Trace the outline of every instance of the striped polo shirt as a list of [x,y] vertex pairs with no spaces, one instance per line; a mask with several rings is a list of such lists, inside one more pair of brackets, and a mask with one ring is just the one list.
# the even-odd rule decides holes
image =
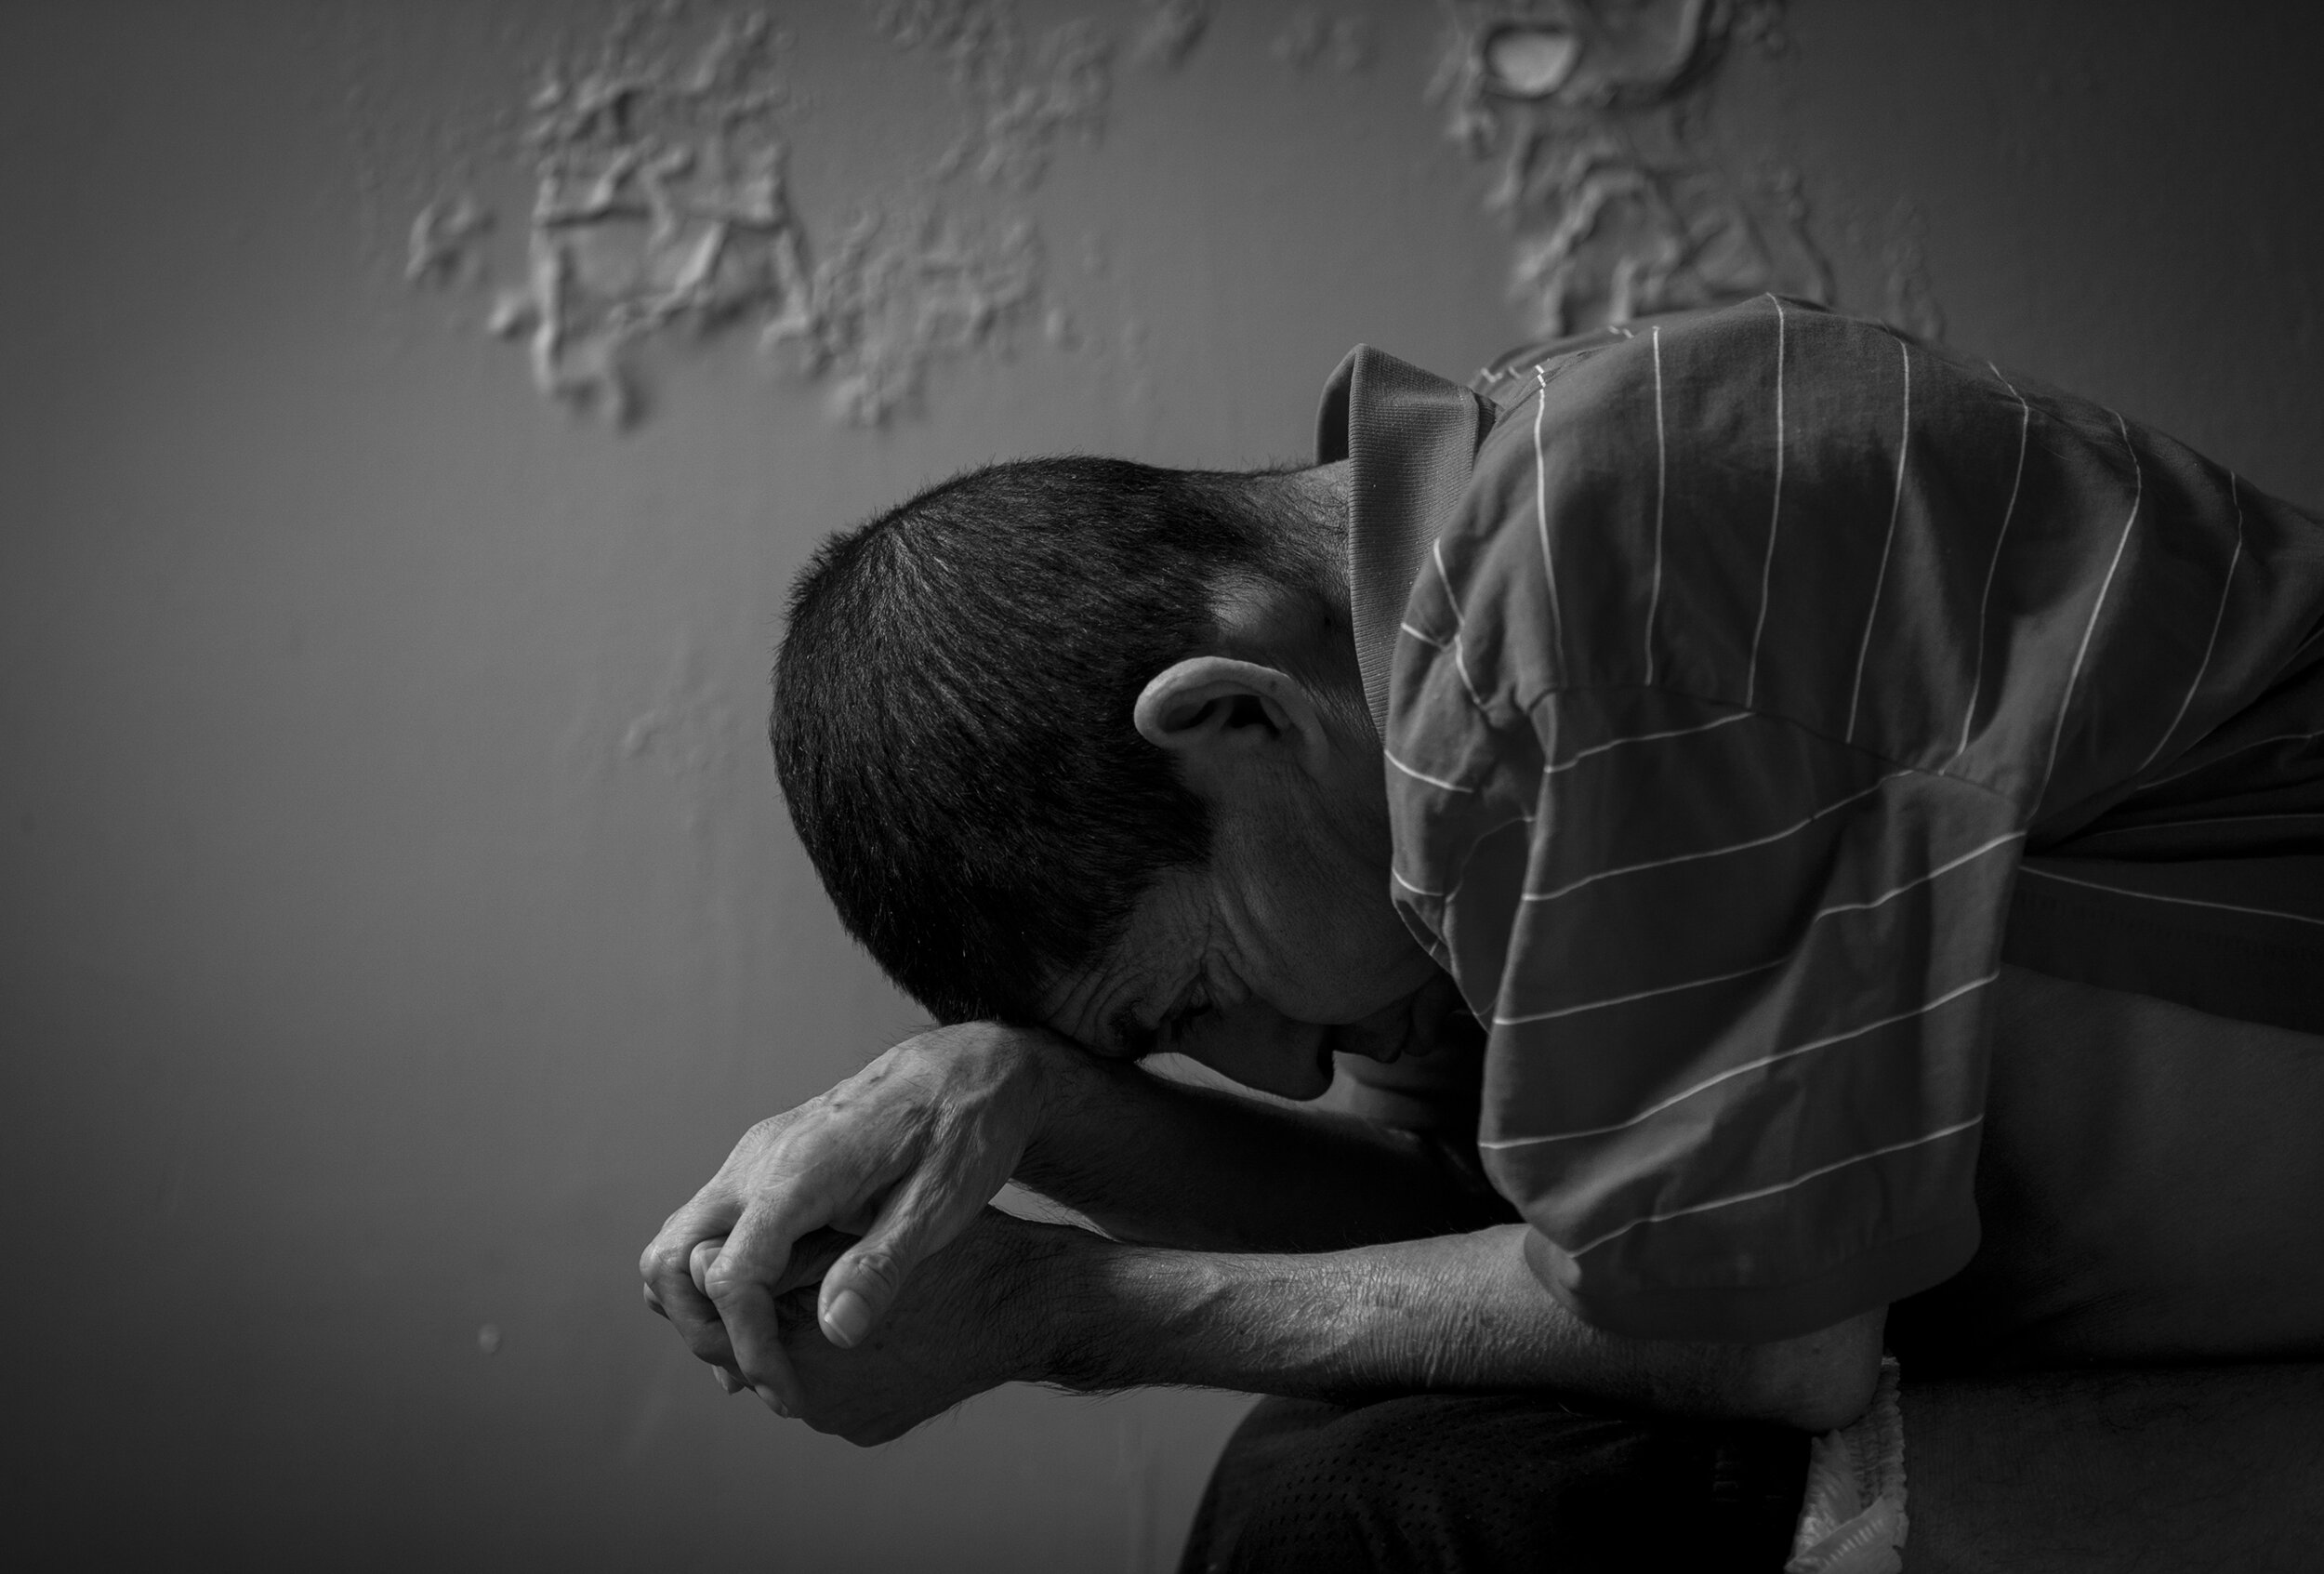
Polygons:
[[2312,1034],[2324,1023],[2324,526],[2120,413],[1868,324],[1766,296],[1732,308],[1637,324],[1510,359],[1464,389],[1360,347],[1326,389],[1318,460],[1351,459],[1350,572],[1359,661],[1385,751],[1398,909],[1489,1028],[1479,1142],[1489,1174],[1533,1226],[1527,1256],[1552,1291],[1592,1325],[1637,1336],[1753,1341],[1792,1336],[1900,1299],[1953,1276],[1978,1248],[1975,1180],[1999,976],[2004,963]]

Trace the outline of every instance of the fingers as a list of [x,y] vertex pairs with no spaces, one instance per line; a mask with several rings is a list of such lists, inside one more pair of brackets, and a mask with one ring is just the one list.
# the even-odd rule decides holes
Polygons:
[[725,1321],[735,1361],[743,1379],[768,1407],[786,1418],[804,1412],[804,1396],[783,1348],[773,1297],[764,1283],[747,1279],[727,1279],[714,1263],[711,1273],[716,1303]]
[[709,1298],[708,1271],[726,1244],[727,1237],[720,1236],[696,1242],[689,1253],[689,1277],[706,1299]]
[[949,1204],[932,1187],[915,1185],[896,1188],[864,1238],[845,1251],[823,1277],[818,1317],[825,1339],[843,1349],[859,1344],[891,1307],[913,1270],[927,1257],[949,1243],[980,1210],[983,1199],[952,1197]]
[[714,1258],[704,1265],[702,1287],[723,1323],[734,1367],[762,1398],[785,1414],[797,1414],[802,1403],[797,1381],[783,1352],[773,1299],[799,1238],[827,1223],[828,1208],[821,1198],[790,1192],[766,1206],[754,1206],[744,1212]]
[[[719,1237],[695,1243],[689,1258],[690,1276],[699,1291],[707,1299],[709,1295],[709,1274],[726,1244],[727,1237]],[[713,1369],[722,1392],[730,1395],[746,1391],[748,1386],[734,1370],[724,1365],[714,1365]],[[779,1300],[780,1286],[775,1290]]]
[[[966,1042],[901,1044],[825,1095],[752,1128],[697,1200],[667,1223],[640,1264],[648,1305],[667,1317],[699,1359],[728,1368],[772,1404],[798,1410],[801,1394],[785,1350],[775,1300],[787,1290],[825,1280],[819,1296],[803,1296],[795,1310],[815,1317],[830,1345],[859,1343],[890,1311],[917,1263],[953,1239],[1008,1176],[1043,1109],[1040,1062],[1023,1043],[983,1041],[995,1030],[985,1025],[945,1031]],[[870,1235],[840,1253],[805,1237],[833,1227]]]
[[[858,1238],[857,1235],[835,1229],[824,1229],[810,1233],[796,1243],[783,1276],[770,1288],[787,1316],[792,1291],[815,1289],[831,1267]],[[812,1294],[804,1298],[804,1309],[796,1320],[803,1324],[814,1323]]]
[[696,1283],[689,1264],[695,1245],[706,1238],[721,1238],[737,1210],[731,1205],[692,1206],[673,1215],[641,1255],[640,1266],[646,1303],[670,1321],[691,1351],[699,1358],[713,1365],[733,1366],[734,1356],[717,1306]]
[[[695,1242],[689,1254],[689,1276],[697,1291],[707,1301],[707,1275],[727,1237],[720,1236]],[[712,1370],[721,1392],[730,1396],[744,1391],[746,1386],[733,1369],[724,1364],[713,1364]]]

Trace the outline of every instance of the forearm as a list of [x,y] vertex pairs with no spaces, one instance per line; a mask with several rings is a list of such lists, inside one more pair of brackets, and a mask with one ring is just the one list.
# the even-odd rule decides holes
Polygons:
[[1089,1392],[1164,1382],[1349,1402],[1397,1392],[1551,1390],[1667,1414],[1775,1420],[1813,1429],[1842,1424],[1862,1409],[1879,1357],[1879,1317],[1776,1345],[1717,1345],[1627,1339],[1595,1330],[1564,1309],[1537,1281],[1522,1259],[1523,1225],[1306,1256],[1199,1254],[1056,1239],[1030,1282],[1044,1322],[1031,1377]]
[[1907,1371],[1903,1397],[1910,1528],[1907,1557],[1915,1574],[1961,1574],[2034,1567],[2061,1573],[2214,1567],[2261,1571],[2313,1568],[2324,1545],[2324,1365],[2058,1374],[1915,1384]]
[[1019,1183],[1087,1216],[1118,1239],[1195,1250],[1310,1252],[1462,1231],[1516,1217],[1442,1139],[1319,1111],[1291,1110],[1227,1093],[1173,1083],[1141,1068],[1061,1046],[1047,1052],[1043,1119],[1016,1172]]

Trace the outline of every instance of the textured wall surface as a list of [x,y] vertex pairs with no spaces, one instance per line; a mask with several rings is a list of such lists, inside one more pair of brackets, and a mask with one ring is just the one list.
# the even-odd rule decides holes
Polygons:
[[[598,332],[627,303],[663,314],[616,345],[627,405],[613,409],[589,342],[543,370],[535,201],[548,79],[572,93],[608,34],[667,64],[742,11],[588,5],[14,1],[0,22],[0,1202],[10,1275],[0,1543],[35,1567],[1144,1569],[1166,1567],[1238,1399],[997,1393],[887,1448],[863,1453],[726,1399],[636,1298],[635,1252],[750,1122],[841,1078],[915,1020],[838,932],[774,799],[759,720],[783,587],[822,533],[956,467],[1002,454],[1078,448],[1219,466],[1302,454],[1319,379],[1358,338],[1459,376],[1503,346],[1537,304],[1507,298],[1527,214],[1490,205],[1496,167],[1446,138],[1448,100],[1426,99],[1446,32],[1478,6],[1023,4],[999,63],[931,43],[929,19],[1008,6],[805,4],[780,8],[759,152],[780,142],[783,210],[825,282],[785,274],[746,157],[665,211],[637,194],[607,252],[573,262]],[[1842,301],[2120,403],[2298,500],[2324,501],[2324,151],[2304,6],[1802,0],[1756,19],[1669,133],[1797,219]],[[759,350],[799,296],[825,312]],[[737,269],[703,262],[715,207]]]

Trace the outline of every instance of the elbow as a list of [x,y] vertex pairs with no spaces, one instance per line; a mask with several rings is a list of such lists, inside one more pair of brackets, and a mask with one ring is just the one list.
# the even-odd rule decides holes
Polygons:
[[1750,1408],[1755,1417],[1817,1435],[1839,1429],[1857,1420],[1870,1406],[1879,1378],[1885,1308],[1798,1338],[1756,1347]]
[[1877,1359],[1861,1374],[1853,1371],[1821,1374],[1811,1380],[1793,1382],[1773,1395],[1761,1407],[1759,1418],[1816,1435],[1841,1430],[1860,1418],[1870,1406],[1876,1387]]

